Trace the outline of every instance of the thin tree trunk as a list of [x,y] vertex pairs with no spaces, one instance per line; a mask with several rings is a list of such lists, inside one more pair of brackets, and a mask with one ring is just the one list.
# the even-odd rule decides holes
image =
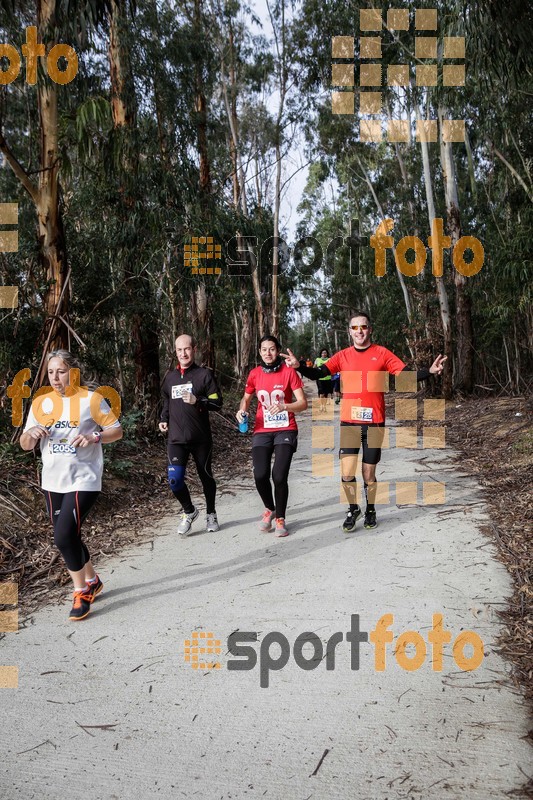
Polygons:
[[243,287],[240,310],[238,315],[233,303],[232,307],[236,348],[236,354],[234,362],[234,371],[237,378],[241,378],[246,372],[249,366],[252,343],[252,320],[248,309],[244,303],[246,291]]
[[520,355],[518,345],[517,333],[516,326],[516,322],[514,322],[514,336],[513,341],[515,352],[515,368],[516,386],[518,393],[520,388]]
[[252,345],[252,319],[248,308],[244,308],[243,311],[241,334],[241,351],[240,376],[244,375],[248,368],[250,363],[250,357]]
[[513,390],[513,381],[511,371],[509,353],[505,335],[503,337],[503,342],[506,359],[507,372],[508,378],[508,382],[510,387],[511,393]]
[[[124,396],[124,384],[122,366],[120,357],[119,340],[120,339],[119,332],[119,326],[117,318],[117,314],[113,310],[112,314],[114,335],[114,345],[115,357],[119,387],[121,395]],[[111,279],[111,286],[114,293],[116,290],[116,286],[112,261],[112,255],[109,254],[110,273]]]
[[[435,284],[439,307],[444,343],[444,354],[448,359],[448,363],[442,375],[443,396],[447,399],[451,398],[452,393],[453,360],[452,329],[449,302],[443,276],[435,276]],[[432,231],[433,221],[436,215],[429,158],[428,143],[420,140],[422,154],[424,182],[425,186],[428,212],[429,230]]]
[[[471,315],[471,301],[466,289],[466,277],[454,269],[454,276],[456,307],[457,350],[457,373],[456,388],[471,393],[473,389],[473,335]],[[452,142],[443,142],[441,137],[440,146],[441,163],[444,181],[448,228],[451,238],[451,247],[454,248],[461,236],[461,227],[456,174],[452,151]],[[445,115],[443,109],[439,107],[438,112],[440,127],[442,131],[442,120]]]
[[[110,33],[108,52],[111,81],[111,101],[114,131],[120,144],[122,157],[120,166],[121,200],[119,211],[124,221],[135,207],[143,202],[138,196],[136,174],[138,166],[138,157],[135,126],[137,114],[134,84],[126,37],[125,0],[111,0],[109,19]],[[155,306],[150,283],[136,279],[136,260],[130,257],[124,265],[124,273],[127,278],[134,278],[127,283],[131,313],[129,317],[133,359],[135,367],[135,396],[137,404],[145,409],[145,423],[150,424],[155,423],[159,401],[159,336],[156,322],[151,311]]]
[[[208,150],[207,123],[207,101],[205,96],[202,75],[202,64],[198,59],[195,66],[195,113],[199,161],[199,180],[200,200],[204,207],[211,190],[210,160]],[[203,35],[201,20],[201,0],[195,0],[194,25],[195,35],[199,42]]]
[[[272,252],[272,298],[270,331],[274,336],[278,336],[279,326],[279,300],[278,296],[279,292],[278,286],[279,280],[279,225],[280,203],[281,169],[281,155],[278,137],[276,144],[276,177],[274,207],[273,232],[274,238],[274,246]],[[281,127],[278,121],[277,132],[279,137],[281,134]]]
[[272,288],[270,322],[270,332],[277,337],[279,330],[279,224],[281,197],[281,176],[282,168],[281,147],[283,131],[284,109],[287,90],[287,81],[288,77],[286,59],[285,0],[280,0],[280,42],[270,6],[267,0],[267,5],[273,29],[278,63],[279,102],[275,132],[276,139],[275,148],[276,174],[274,197],[273,231],[274,245],[272,252]]
[[266,332],[266,317],[262,303],[262,298],[260,281],[259,264],[257,257],[255,263],[252,269],[252,283],[254,295],[257,324],[259,338],[262,338]]
[[235,349],[234,370],[235,377],[239,377],[241,357],[240,359],[240,341],[239,320],[236,312],[234,303],[232,301],[232,312],[234,329],[235,339]]
[[533,193],[524,180],[517,171],[503,155],[494,145],[490,140],[487,140],[487,144],[491,149],[494,154],[498,157],[511,173],[522,187],[529,199],[533,201]]
[[[408,290],[403,275],[397,266],[395,248],[393,247],[393,253],[396,266],[396,271],[402,291],[408,322],[411,323],[412,319],[412,306]],[[381,219],[383,221],[385,218],[384,212],[364,165],[359,157],[357,157],[359,165],[363,172],[364,179],[368,186]],[[412,356],[414,357],[414,351],[410,343],[409,348]]]
[[[226,78],[224,61],[221,62],[221,83],[230,133],[230,153],[233,169],[232,179],[233,187],[233,199],[235,211],[239,211],[239,205],[244,216],[248,216],[245,179],[240,152],[239,130],[237,108],[237,88],[235,68],[235,51],[233,28],[230,21],[229,30],[229,74],[231,98],[228,97],[228,88]],[[265,319],[261,296],[259,266],[257,260],[250,250],[252,265],[252,281],[257,321],[261,338],[265,334]],[[240,312],[243,319],[245,314],[250,327],[252,323],[246,300],[246,293],[242,291]],[[237,366],[242,372],[243,364],[248,367],[249,352],[243,353],[244,362],[238,356],[236,362]],[[239,252],[243,252],[244,242],[241,232],[237,231],[236,235]],[[251,330],[248,336],[251,344]]]
[[177,337],[178,333],[177,329],[176,306],[176,301],[173,281],[171,271],[171,253],[169,247],[165,261],[165,271],[168,287],[168,293],[171,321],[171,339],[172,337],[171,345],[173,350],[174,341],[174,337]]

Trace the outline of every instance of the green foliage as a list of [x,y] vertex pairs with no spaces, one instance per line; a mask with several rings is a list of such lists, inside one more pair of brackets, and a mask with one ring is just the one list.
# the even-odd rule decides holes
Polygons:
[[119,478],[126,480],[131,475],[131,471],[134,466],[134,462],[127,459],[114,458],[108,454],[108,458],[106,460],[105,467],[106,471]]
[[[369,183],[386,214],[395,220],[394,241],[415,233],[426,243],[429,231],[420,147],[360,142],[355,118],[332,115],[330,105],[331,35],[357,35],[358,11],[368,3],[306,0],[288,11],[284,32],[290,58],[280,59],[272,42],[252,32],[252,13],[237,0],[206,4],[161,2],[130,5],[120,32],[128,55],[125,97],[133,110],[129,125],[114,125],[108,49],[110,3],[97,0],[82,3],[66,0],[59,5],[53,36],[76,46],[80,64],[77,79],[59,90],[59,169],[58,228],[65,232],[70,278],[67,313],[72,348],[100,384],[107,383],[121,391],[128,440],[141,436],[143,425],[153,431],[161,376],[173,362],[173,339],[178,331],[190,330],[200,339],[200,358],[215,359],[221,380],[229,386],[242,380],[236,350],[248,333],[251,344],[248,366],[255,361],[258,301],[267,315],[272,305],[271,268],[264,258],[259,277],[259,302],[255,296],[250,276],[231,276],[225,246],[219,276],[197,276],[184,266],[184,249],[193,236],[211,235],[217,243],[226,243],[239,234],[256,238],[260,247],[273,233],[274,148],[278,134],[275,106],[267,101],[284,69],[294,84],[280,138],[285,145],[297,125],[311,163],[301,204],[298,237],[314,235],[325,252],[328,242],[347,235],[349,221],[359,219],[362,235],[370,236],[381,219]],[[524,377],[529,370],[533,319],[531,311],[531,160],[533,129],[524,99],[531,52],[524,38],[529,10],[523,9],[524,24],[515,25],[522,4],[468,3],[462,8],[450,0],[438,6],[447,35],[467,34],[467,87],[464,93],[436,89],[423,98],[416,86],[407,87],[401,98],[384,87],[385,98],[399,115],[414,117],[415,106],[423,99],[433,117],[440,102],[469,119],[470,148],[454,145],[463,233],[478,236],[485,248],[485,266],[466,286],[472,305],[477,376],[482,383],[506,385],[509,370]],[[410,323],[390,250],[386,277],[375,278],[373,250],[361,246],[359,275],[351,271],[348,247],[338,247],[333,267],[310,270],[285,260],[280,275],[280,334],[303,356],[316,346],[346,346],[346,319],[353,307],[367,307],[375,322],[376,338],[408,357],[410,349],[442,346],[439,310],[429,264],[419,278],[405,278],[413,309]],[[28,366],[35,377],[50,322],[44,307],[50,283],[42,257],[35,205],[10,167],[0,168],[0,200],[19,203],[19,252],[0,254],[2,284],[19,286],[19,308],[0,313],[0,365],[7,384],[18,369]],[[32,181],[38,182],[41,134],[36,88],[19,79],[2,90],[1,132],[11,152]],[[34,7],[15,3],[16,13],[2,17],[3,41],[21,42],[21,25],[36,24]],[[444,189],[437,145],[430,146],[430,164],[437,216],[445,217]],[[210,173],[210,189],[199,191],[201,136]],[[243,174],[246,200],[233,198],[235,161]],[[453,269],[448,255],[445,260],[445,284],[454,315]],[[412,37],[401,33],[398,40],[406,58]],[[277,31],[281,32],[281,4],[272,7]],[[395,55],[393,46],[384,48],[384,68]],[[229,119],[233,113],[238,142],[235,149]]]
[[[530,236],[532,187],[530,154],[533,150],[531,115],[524,102],[531,70],[531,52],[525,31],[532,10],[519,2],[511,3],[509,10],[496,3],[456,3],[452,1],[439,4],[439,29],[446,36],[467,35],[467,83],[464,92],[439,86],[423,92],[413,82],[400,93],[384,85],[381,90],[394,118],[410,119],[413,127],[417,107],[434,119],[440,107],[445,106],[451,118],[467,118],[468,146],[453,145],[458,190],[462,234],[476,236],[485,247],[485,263],[479,274],[467,280],[465,291],[472,306],[476,381],[495,388],[523,389],[530,373],[533,332],[530,280],[533,256]],[[374,232],[382,216],[394,219],[393,240],[415,234],[426,244],[430,233],[420,145],[415,144],[362,143],[358,135],[359,118],[332,114],[329,92],[331,77],[331,36],[342,35],[355,36],[355,82],[358,86],[358,17],[366,3],[326,4],[304,0],[298,19],[300,46],[296,53],[301,67],[300,84],[316,93],[312,112],[303,121],[313,163],[300,209],[303,216],[300,232],[316,236],[321,242],[335,235],[347,236],[348,220],[358,219],[364,236]],[[374,253],[367,245],[362,245],[360,275],[349,273],[346,249],[340,249],[334,274],[319,274],[319,281],[299,280],[299,290],[311,300],[311,318],[332,329],[340,322],[336,308],[365,306],[372,314],[376,339],[406,355],[442,349],[442,330],[434,280],[430,271],[430,253],[423,275],[405,280],[413,314],[410,321],[390,249],[387,254],[388,271],[384,279],[373,276]],[[382,30],[384,72],[388,63],[412,63],[412,31],[392,34]],[[438,145],[429,145],[430,172],[437,216],[443,218],[447,227],[443,179]],[[445,255],[444,283],[450,306],[454,336],[456,291],[451,253]],[[508,50],[511,45],[523,70],[521,76]],[[511,29],[521,27],[521,34],[512,39]],[[326,103],[319,90],[329,89]],[[421,3],[409,3],[411,14]]]
[[143,415],[141,411],[135,409],[122,414],[120,421],[123,429],[124,439],[124,443],[137,438],[140,433],[143,420]]

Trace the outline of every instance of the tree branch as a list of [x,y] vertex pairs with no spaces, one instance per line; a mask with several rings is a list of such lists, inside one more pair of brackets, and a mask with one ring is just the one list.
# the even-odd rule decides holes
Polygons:
[[516,170],[507,160],[503,155],[494,145],[491,141],[487,139],[487,143],[494,153],[505,165],[514,176],[523,188],[527,195],[530,200],[533,200],[533,195],[530,189],[528,189],[527,185],[523,179]]
[[37,187],[30,179],[28,174],[14,155],[7,143],[4,136],[0,132],[0,150],[4,155],[15,175],[26,190],[36,205],[37,205],[39,192]]

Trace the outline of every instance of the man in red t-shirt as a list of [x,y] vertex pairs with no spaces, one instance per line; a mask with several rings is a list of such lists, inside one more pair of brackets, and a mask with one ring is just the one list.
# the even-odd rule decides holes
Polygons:
[[[356,469],[359,450],[363,448],[362,472],[367,505],[364,520],[364,527],[368,529],[377,527],[375,507],[376,487],[376,465],[380,462],[385,418],[385,406],[384,397],[386,373],[396,375],[406,369],[404,362],[386,348],[371,342],[372,329],[370,319],[366,312],[357,311],[351,318],[349,332],[354,346],[342,350],[332,356],[327,363],[318,368],[308,368],[304,362],[298,362],[290,350],[285,356],[287,366],[295,368],[306,377],[316,380],[328,374],[340,373],[342,394],[340,451],[342,483],[349,506],[349,510],[343,525],[343,531],[348,532],[355,530],[356,522],[362,512],[356,501]],[[417,380],[424,380],[431,374],[441,374],[446,358],[439,355],[429,369],[417,370]]]

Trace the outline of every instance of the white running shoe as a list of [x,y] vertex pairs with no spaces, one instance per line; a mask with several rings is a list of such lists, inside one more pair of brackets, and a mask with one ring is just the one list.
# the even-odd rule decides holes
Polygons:
[[215,512],[209,514],[207,514],[206,519],[206,530],[209,532],[215,532],[221,530],[218,521],[217,516]]
[[179,525],[177,530],[179,535],[184,536],[188,536],[190,531],[191,531],[192,523],[196,520],[199,515],[198,509],[194,508],[193,512],[189,514],[183,512],[181,516],[181,521]]

